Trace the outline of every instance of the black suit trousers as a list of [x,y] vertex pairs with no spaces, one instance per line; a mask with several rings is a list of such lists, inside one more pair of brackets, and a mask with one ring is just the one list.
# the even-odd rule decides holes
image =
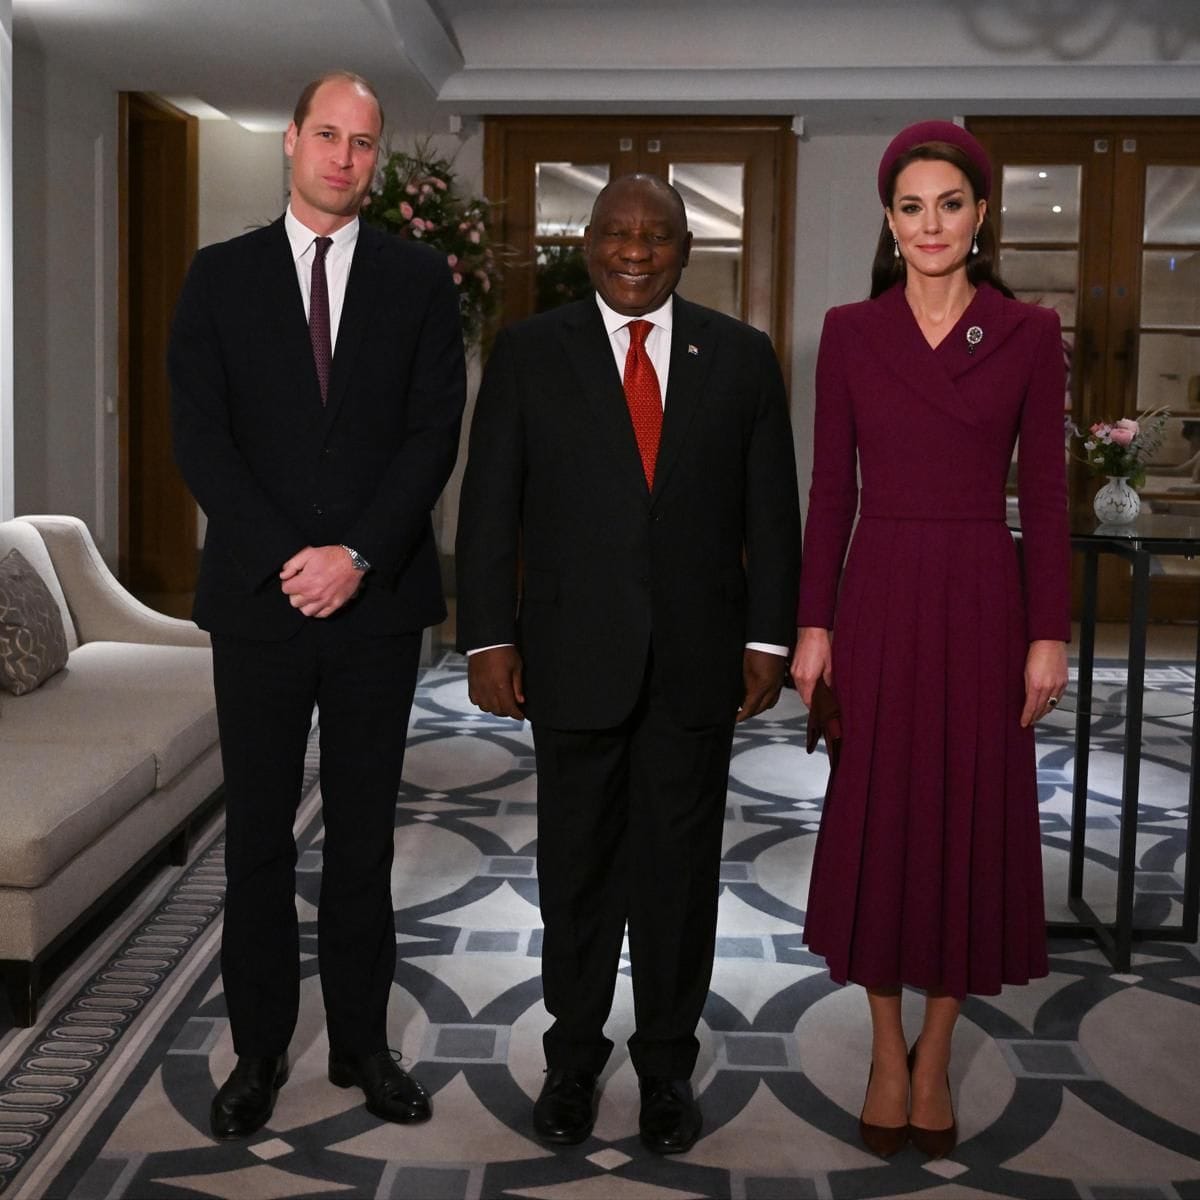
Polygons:
[[613,1046],[602,1030],[611,1008],[625,930],[628,924],[636,1029],[628,1045],[637,1074],[684,1078],[692,1074],[699,1047],[695,1034],[711,980],[719,888],[719,867],[734,714],[721,726],[685,727],[673,716],[664,691],[668,685],[651,652],[636,708],[618,727],[598,730],[564,730],[533,723],[538,776],[538,880],[543,925],[542,972],[546,1007],[555,1021],[543,1037],[547,1065],[600,1073]]
[[227,810],[226,863],[227,890],[221,961],[227,1007],[238,1055],[274,1056],[285,1052],[297,1022],[300,990],[299,929],[295,899],[296,848],[292,829],[301,794],[306,746],[314,704],[318,707],[322,809],[325,828],[318,921],[318,961],[331,1048],[347,1056],[370,1053],[387,1047],[386,1010],[395,968],[395,928],[390,886],[396,802],[420,649],[420,635],[366,636],[347,632],[337,619],[308,619],[295,636],[283,641],[260,641],[213,634],[214,674]]

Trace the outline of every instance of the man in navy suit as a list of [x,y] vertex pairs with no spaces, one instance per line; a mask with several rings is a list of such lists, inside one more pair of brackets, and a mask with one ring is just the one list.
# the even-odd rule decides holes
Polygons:
[[476,410],[462,495],[457,551],[459,647],[469,653],[470,696],[484,711],[532,721],[538,772],[538,880],[544,931],[542,963],[545,1003],[555,1021],[544,1037],[547,1079],[534,1109],[534,1128],[546,1142],[579,1143],[593,1128],[597,1078],[613,1046],[604,1033],[628,924],[636,1024],[629,1051],[641,1085],[641,1139],[660,1154],[687,1151],[702,1122],[689,1085],[699,1046],[695,1036],[712,970],[726,782],[734,725],[776,703],[794,629],[800,536],[794,455],[782,377],[769,339],[759,331],[674,295],[692,243],[681,198],[654,176],[631,176],[614,181],[598,196],[584,242],[594,296],[512,326],[499,336],[488,362]]
[[248,1137],[267,1121],[288,1071],[287,1048],[297,1020],[300,978],[293,830],[314,703],[319,711],[324,840],[319,920],[319,969],[329,1034],[329,1077],[338,1087],[360,1086],[370,1111],[386,1121],[409,1122],[429,1118],[429,1099],[419,1083],[396,1065],[387,1044],[387,1006],[396,960],[390,885],[394,816],[422,630],[445,615],[430,514],[455,460],[465,386],[457,292],[442,255],[363,225],[358,215],[374,175],[384,117],[374,88],[359,76],[335,71],[305,88],[283,142],[293,170],[287,214],[269,226],[200,251],[191,266],[175,315],[169,354],[175,453],[181,472],[209,520],[195,602],[195,620],[211,633],[227,810],[226,903],[221,972],[238,1063],[211,1105],[212,1131],[219,1138]]

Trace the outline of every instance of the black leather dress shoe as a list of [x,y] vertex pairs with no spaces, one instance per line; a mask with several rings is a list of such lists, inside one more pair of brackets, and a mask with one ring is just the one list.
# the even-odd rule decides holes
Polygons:
[[642,1143],[659,1155],[684,1153],[694,1145],[702,1126],[701,1112],[693,1097],[689,1081],[647,1076],[640,1078],[641,1102],[639,1129]]
[[382,1120],[400,1124],[418,1123],[428,1120],[432,1114],[430,1099],[424,1088],[397,1064],[391,1051],[385,1049],[369,1055],[358,1057],[341,1057],[330,1052],[327,1074],[331,1082],[342,1089],[357,1085],[365,1093],[367,1111]]
[[535,1131],[542,1141],[558,1144],[577,1144],[587,1138],[593,1129],[596,1113],[596,1074],[568,1068],[552,1068],[547,1070],[545,1083],[533,1109],[533,1123]]
[[213,1136],[220,1140],[244,1138],[256,1133],[269,1119],[273,1111],[278,1091],[288,1079],[287,1055],[262,1057],[240,1056],[233,1070],[214,1098],[210,1112],[210,1122]]

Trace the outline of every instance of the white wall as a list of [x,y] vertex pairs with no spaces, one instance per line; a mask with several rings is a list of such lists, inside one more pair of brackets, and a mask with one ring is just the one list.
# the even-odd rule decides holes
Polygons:
[[80,516],[89,525],[104,556],[114,564],[117,550],[117,248],[117,99],[114,91],[79,65],[52,62],[36,44],[18,37],[14,44],[13,170],[14,278],[20,281],[14,304],[14,411],[15,507],[17,512],[52,511]]
[[250,132],[231,120],[204,119],[199,122],[198,154],[199,164],[199,247],[237,237],[253,227],[270,223],[282,213],[286,205],[287,185],[286,158],[282,149],[282,133]]
[[791,383],[791,410],[802,505],[806,513],[812,458],[811,450],[816,356],[825,312],[831,306],[862,300],[869,295],[870,269],[882,214],[875,185],[878,162],[891,136],[819,136],[798,144],[793,302],[793,353]]
[[[277,132],[251,132],[230,119],[200,119],[198,134],[198,246],[202,247],[239,236],[252,228],[270,223],[284,211],[287,201],[287,160],[282,148],[282,134]],[[203,546],[207,521],[204,511],[197,506],[196,529],[198,548]]]
[[13,395],[12,364],[13,337],[12,320],[12,257],[13,237],[12,214],[12,0],[0,0],[0,521],[14,516]]

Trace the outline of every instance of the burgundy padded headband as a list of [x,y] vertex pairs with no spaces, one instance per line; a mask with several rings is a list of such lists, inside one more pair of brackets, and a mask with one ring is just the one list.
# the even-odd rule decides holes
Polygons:
[[877,181],[880,198],[885,207],[890,205],[891,198],[887,193],[889,177],[897,160],[916,146],[931,142],[947,143],[963,151],[976,167],[982,182],[982,190],[977,199],[987,199],[991,191],[992,171],[986,151],[977,139],[963,128],[951,122],[934,120],[914,124],[900,131],[889,144],[879,164]]

